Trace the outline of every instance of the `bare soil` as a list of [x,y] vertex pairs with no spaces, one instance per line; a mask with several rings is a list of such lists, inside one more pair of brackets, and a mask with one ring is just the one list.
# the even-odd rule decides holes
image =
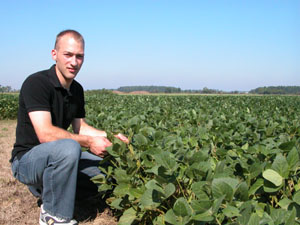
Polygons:
[[[0,225],[34,225],[38,224],[40,209],[37,203],[37,199],[30,193],[26,186],[15,179],[12,175],[9,161],[11,154],[12,147],[15,141],[15,134],[16,120],[0,120]],[[117,223],[116,219],[112,214],[111,210],[107,206],[102,199],[94,198],[83,201],[76,202],[74,216],[79,222],[79,224],[86,225],[116,225]]]
[[147,91],[136,91],[130,92],[128,93],[115,90],[111,92],[115,93],[113,94],[125,95],[129,95],[127,94],[132,95],[145,95],[154,94]]
[[113,94],[124,94],[124,92],[119,91],[115,90],[111,92],[115,93]]

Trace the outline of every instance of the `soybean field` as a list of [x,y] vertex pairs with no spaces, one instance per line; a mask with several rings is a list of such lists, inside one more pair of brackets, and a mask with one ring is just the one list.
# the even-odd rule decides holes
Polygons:
[[[92,94],[86,97],[88,122],[93,125],[108,132],[108,136],[115,144],[108,149],[109,155],[102,162],[100,166],[104,174],[93,178],[94,182],[99,184],[99,192],[107,195],[106,201],[115,211],[121,225],[138,224],[280,224],[299,224],[300,210],[299,154],[300,148],[300,96],[166,96],[104,95]],[[112,134],[122,132],[129,137],[131,143],[127,145],[114,138]]]
[[[183,225],[198,224],[271,224],[300,224],[300,164],[299,160],[300,146],[300,96],[286,96],[198,95],[173,96],[161,95],[120,95],[98,92],[86,92],[86,117],[88,123],[100,129],[107,131],[109,139],[113,142],[113,146],[108,148],[108,154],[99,165],[104,174],[93,178],[94,182],[99,185],[99,192],[114,211],[120,225],[149,224]],[[0,95],[0,105],[1,119],[16,118],[17,102],[17,95]],[[112,136],[120,132],[129,137],[131,143],[127,145]]]

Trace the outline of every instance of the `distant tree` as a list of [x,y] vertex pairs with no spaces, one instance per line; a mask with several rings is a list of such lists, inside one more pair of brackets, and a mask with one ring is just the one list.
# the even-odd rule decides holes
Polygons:
[[0,85],[0,92],[2,93],[7,92],[11,92],[12,90],[11,86],[4,86]]
[[220,94],[225,92],[223,92],[218,90],[212,89],[210,89],[206,87],[205,86],[202,90],[202,93],[207,94]]

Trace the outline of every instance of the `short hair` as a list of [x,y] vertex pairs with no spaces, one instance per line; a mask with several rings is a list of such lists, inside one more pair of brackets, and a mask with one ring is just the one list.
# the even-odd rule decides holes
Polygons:
[[76,39],[77,41],[81,41],[84,47],[85,41],[84,43],[84,39],[83,37],[78,31],[70,29],[69,29],[61,31],[58,35],[57,33],[55,44],[54,49],[58,49],[57,48],[58,43],[62,36],[63,37],[65,35],[70,35]]

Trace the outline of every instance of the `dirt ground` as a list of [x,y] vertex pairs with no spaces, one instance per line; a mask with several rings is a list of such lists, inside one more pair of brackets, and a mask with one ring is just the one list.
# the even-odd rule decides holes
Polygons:
[[[13,144],[15,140],[15,134],[16,120],[0,120],[0,225],[38,225],[40,209],[37,203],[37,199],[30,193],[25,185],[17,181],[12,175],[9,161]],[[78,220],[80,225],[116,225],[117,223],[108,207],[99,199],[94,198],[85,201],[77,202],[76,204],[74,217]]]

